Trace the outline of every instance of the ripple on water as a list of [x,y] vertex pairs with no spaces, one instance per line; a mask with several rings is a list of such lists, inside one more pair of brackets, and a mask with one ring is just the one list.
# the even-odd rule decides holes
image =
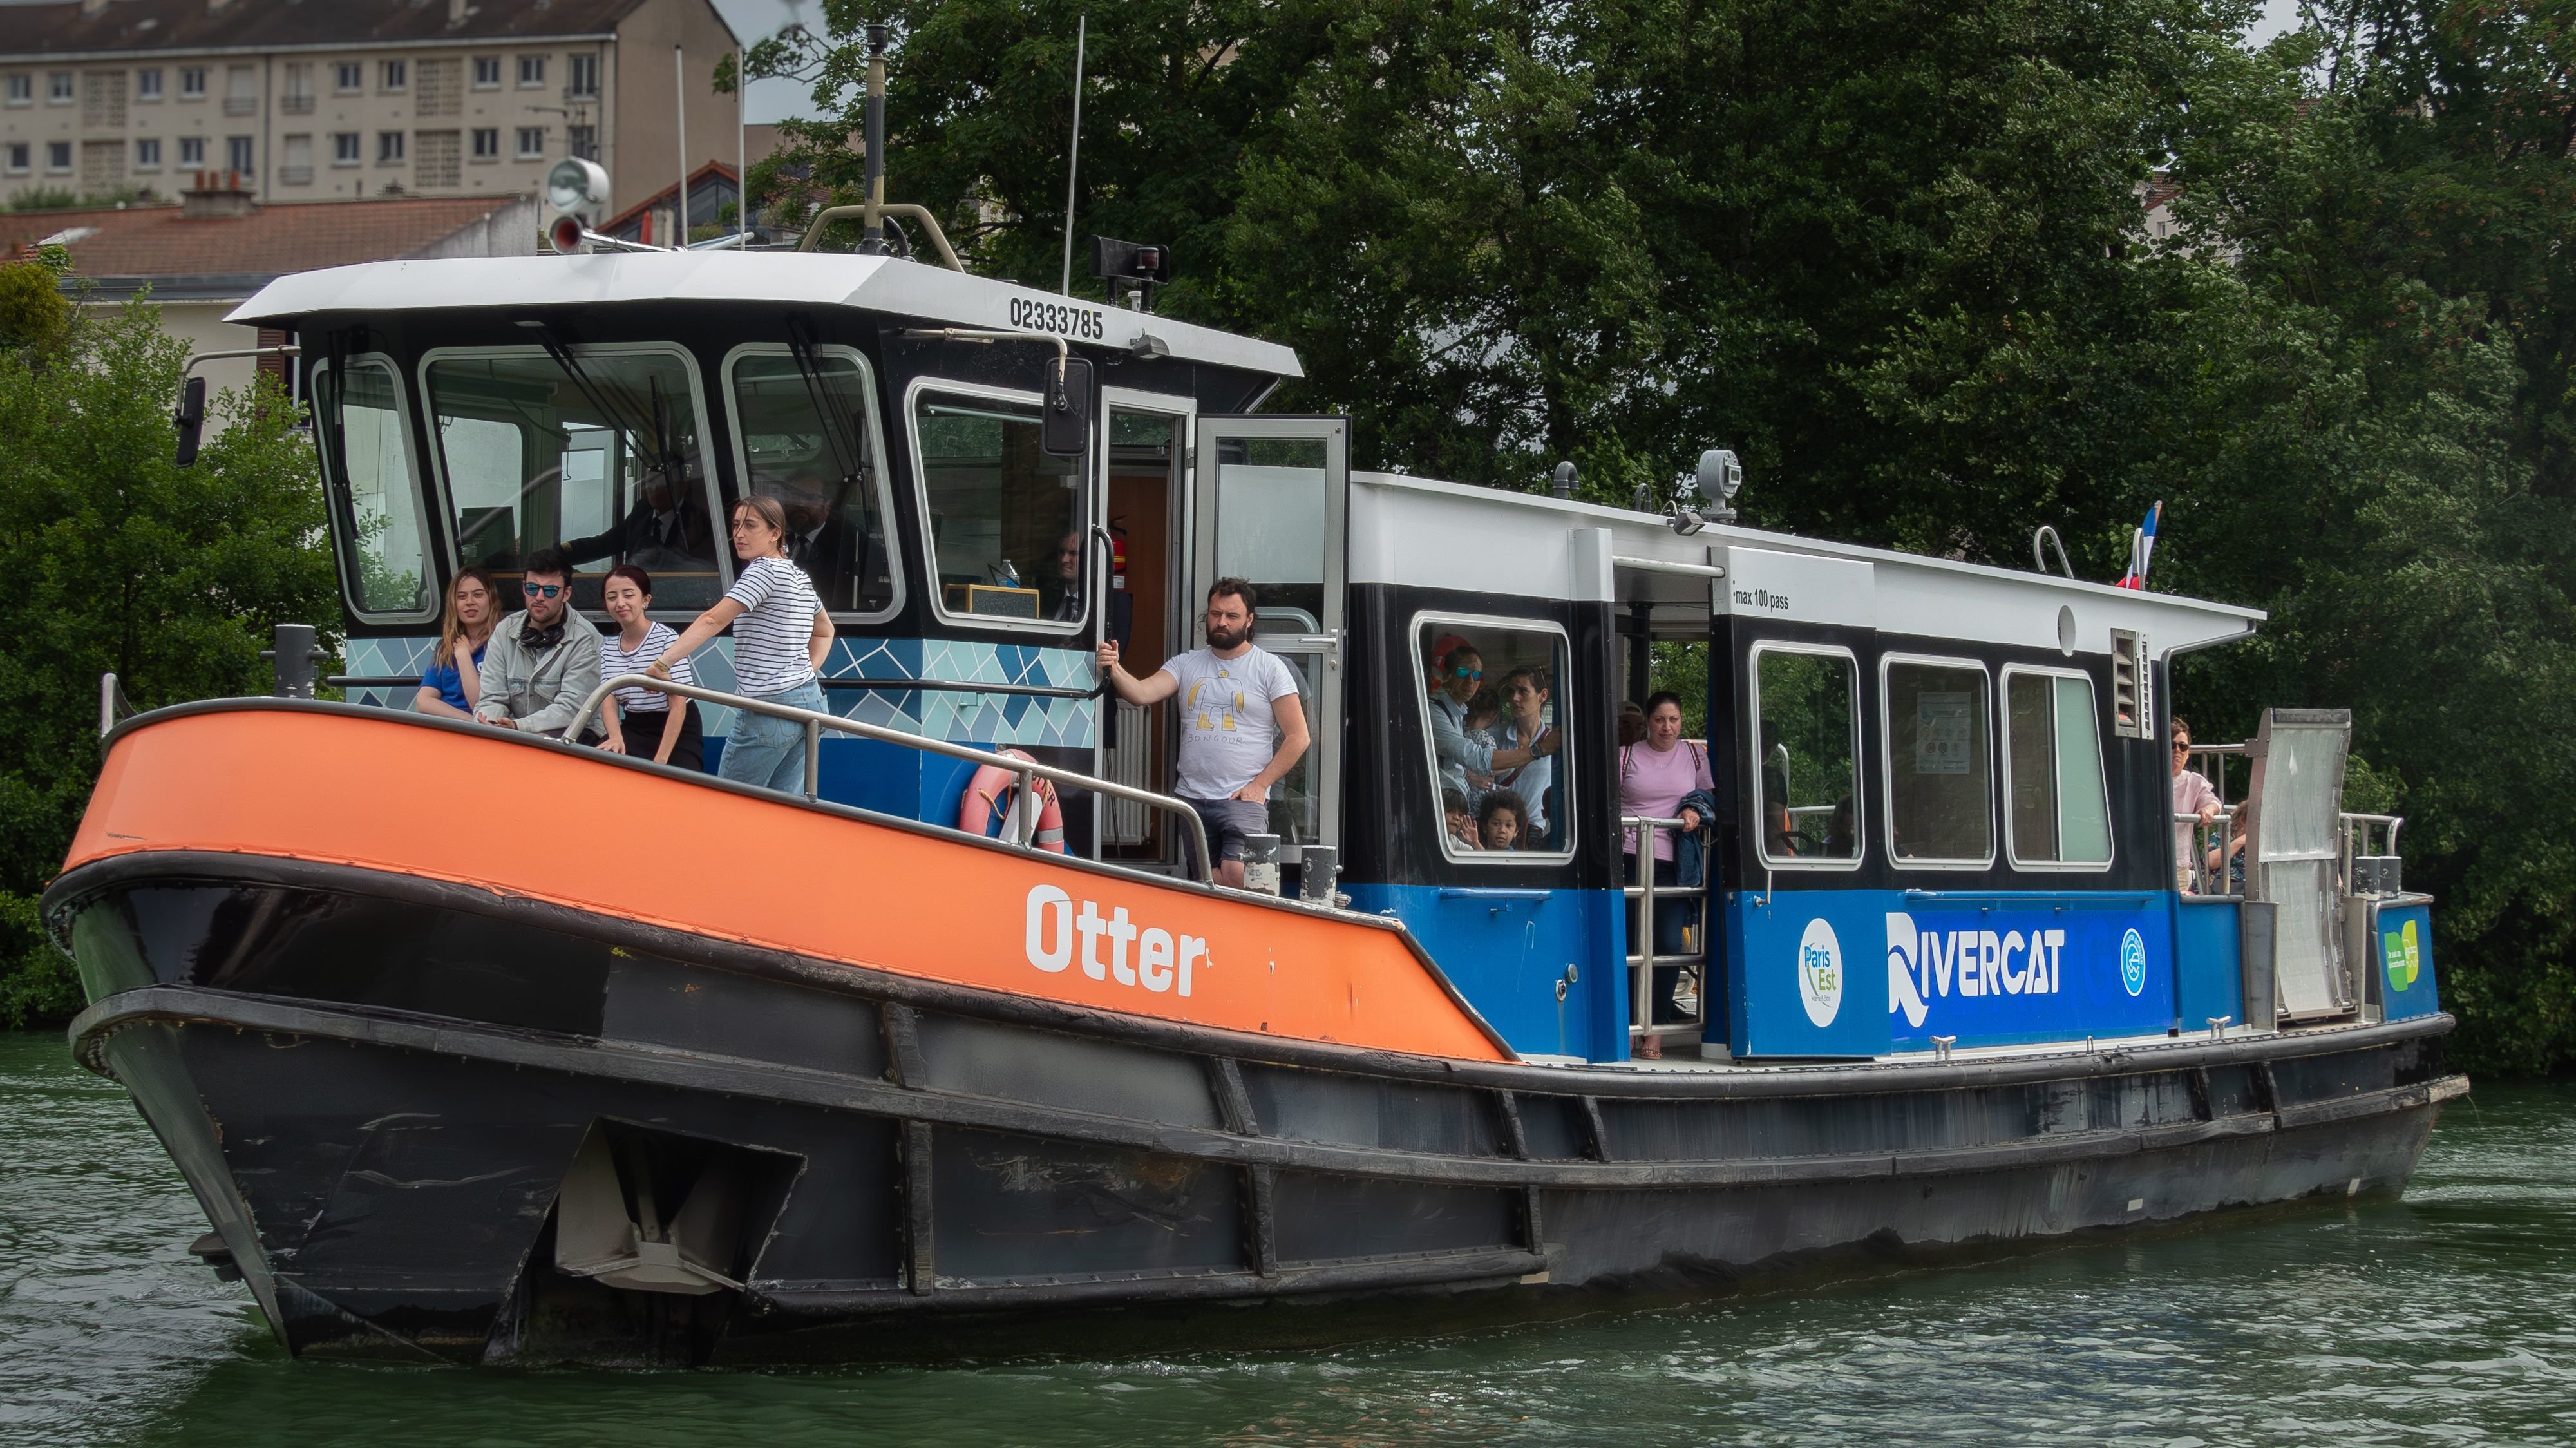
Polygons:
[[987,1444],[1711,1444],[2025,1443],[2415,1445],[2576,1441],[2576,1261],[2576,1087],[2481,1086],[2473,1110],[2452,1108],[2406,1198],[2236,1216],[2134,1238],[2091,1240],[1994,1261],[1438,1337],[1366,1342],[1331,1350],[765,1374],[492,1373],[296,1364],[274,1349],[239,1286],[219,1284],[184,1251],[204,1221],[120,1089],[72,1066],[58,1036],[0,1036],[0,1106],[11,1126],[0,1188],[0,1440],[15,1445],[185,1442],[190,1448],[403,1442],[473,1445]]

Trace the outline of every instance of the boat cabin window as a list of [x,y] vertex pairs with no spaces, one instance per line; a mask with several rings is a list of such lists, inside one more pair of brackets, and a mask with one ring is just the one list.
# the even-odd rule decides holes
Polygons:
[[886,523],[889,515],[869,377],[863,360],[845,347],[816,350],[812,377],[783,345],[739,348],[726,364],[739,470],[747,494],[777,497],[788,517],[788,557],[808,572],[825,607],[834,613],[885,614],[896,606],[896,582]]
[[1531,622],[1448,615],[1419,615],[1412,634],[1433,786],[1443,817],[1433,823],[1447,858],[1473,863],[1509,863],[1570,856],[1574,844],[1569,790],[1573,740],[1563,732],[1571,711],[1559,693],[1568,674],[1568,642],[1560,629]]
[[324,440],[322,452],[330,472],[348,594],[357,614],[393,618],[434,617],[425,517],[409,446],[398,372],[385,358],[353,358],[346,362],[345,386],[326,362],[315,368],[314,386]]
[[926,391],[915,394],[913,431],[942,613],[987,622],[1023,621],[1071,630],[1087,611],[1079,586],[1086,545],[1084,472],[1080,460],[1049,456],[1040,446],[1040,416],[1036,399]]
[[1328,444],[1320,437],[1218,439],[1214,497],[1217,576],[1241,577],[1256,585],[1265,629],[1314,635],[1322,630],[1324,573],[1328,519]]
[[1991,727],[1987,672],[1973,661],[1890,657],[1883,665],[1884,728],[1890,849],[1897,865],[1916,868],[1985,868],[1994,858],[1991,801]]
[[1754,706],[1758,727],[1753,741],[1760,784],[1759,846],[1763,862],[1776,868],[1851,867],[1861,856],[1856,762],[1859,756],[1857,661],[1846,651],[1764,643],[1752,653]]
[[2105,868],[2113,857],[2107,795],[2092,680],[2080,673],[2009,668],[2005,673],[2005,755],[2008,851],[2015,866]]
[[575,606],[599,609],[604,575],[618,563],[634,563],[652,574],[656,612],[695,611],[712,605],[722,594],[714,500],[703,458],[700,401],[692,367],[685,356],[661,349],[572,348],[570,369],[540,348],[432,353],[423,368],[461,565],[490,569],[512,594],[522,558],[545,546],[561,547],[573,565]]

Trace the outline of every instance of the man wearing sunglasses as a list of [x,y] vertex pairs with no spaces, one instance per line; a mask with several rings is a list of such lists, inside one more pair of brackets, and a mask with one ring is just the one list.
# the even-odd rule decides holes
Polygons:
[[[560,549],[541,548],[527,555],[520,590],[526,608],[504,619],[494,630],[481,670],[476,718],[499,727],[561,738],[581,704],[601,680],[602,641],[597,629],[571,612],[569,565]],[[582,742],[604,736],[592,732]]]

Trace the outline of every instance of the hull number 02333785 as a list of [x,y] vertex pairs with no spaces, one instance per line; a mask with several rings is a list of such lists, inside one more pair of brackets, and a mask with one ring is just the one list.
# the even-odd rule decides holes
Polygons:
[[1105,337],[1104,316],[1099,310],[1034,299],[1014,298],[1009,303],[1010,324],[1014,327],[1047,332],[1078,340],[1098,341]]

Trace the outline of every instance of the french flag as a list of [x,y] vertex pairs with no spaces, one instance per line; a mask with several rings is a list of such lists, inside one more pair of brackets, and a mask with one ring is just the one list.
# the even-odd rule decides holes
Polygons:
[[2127,571],[2117,583],[2116,587],[2143,591],[2163,505],[2158,501],[2150,509],[2141,528],[2133,532],[2131,560]]

